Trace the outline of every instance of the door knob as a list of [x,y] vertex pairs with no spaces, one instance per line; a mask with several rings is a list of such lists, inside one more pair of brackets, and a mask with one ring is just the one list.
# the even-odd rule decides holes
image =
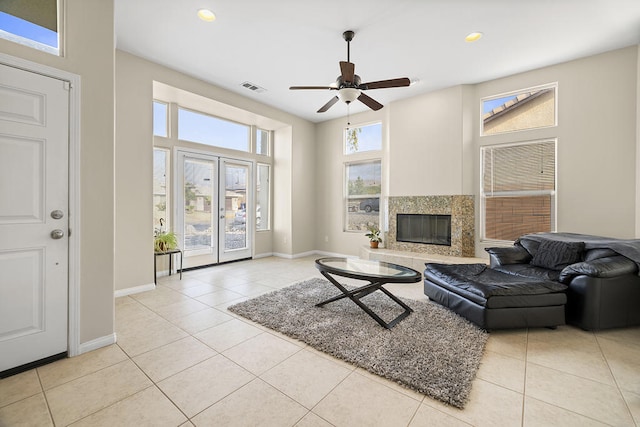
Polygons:
[[63,230],[59,229],[56,229],[51,232],[51,238],[54,239],[61,239],[64,235],[64,234]]

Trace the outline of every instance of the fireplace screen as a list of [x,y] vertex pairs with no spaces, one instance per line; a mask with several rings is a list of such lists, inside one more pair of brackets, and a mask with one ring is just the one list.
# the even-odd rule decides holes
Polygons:
[[451,246],[451,215],[411,214],[397,214],[397,226],[396,241],[427,244]]

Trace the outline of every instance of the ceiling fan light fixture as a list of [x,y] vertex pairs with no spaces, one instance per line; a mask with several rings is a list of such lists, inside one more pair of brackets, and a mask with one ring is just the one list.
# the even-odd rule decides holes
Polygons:
[[355,100],[359,97],[361,92],[359,89],[353,88],[343,88],[338,91],[338,96],[340,100],[348,104],[349,103]]
[[473,33],[470,33],[465,37],[465,41],[468,42],[475,42],[482,38],[483,34],[482,32],[471,32]]
[[197,11],[197,14],[200,19],[206,22],[213,22],[216,18],[216,16],[214,12],[208,9],[206,9],[202,8]]

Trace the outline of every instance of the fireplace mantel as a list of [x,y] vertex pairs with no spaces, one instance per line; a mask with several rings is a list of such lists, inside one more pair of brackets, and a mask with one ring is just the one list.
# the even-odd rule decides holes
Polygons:
[[[450,196],[415,196],[389,197],[389,230],[386,234],[385,247],[389,249],[403,251],[436,254],[461,257],[473,257],[475,253],[475,239],[474,235],[475,221],[475,208],[474,195],[452,195]],[[451,246],[401,242],[396,241],[397,214],[418,214],[451,215]]]

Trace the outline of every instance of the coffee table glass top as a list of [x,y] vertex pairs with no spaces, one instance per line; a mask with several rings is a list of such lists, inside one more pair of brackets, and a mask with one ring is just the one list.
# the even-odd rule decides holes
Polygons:
[[415,282],[420,280],[422,274],[414,270],[403,266],[381,261],[344,258],[331,257],[329,258],[320,258],[315,262],[325,270],[342,275],[348,275],[383,278],[388,282],[398,281],[399,282]]

